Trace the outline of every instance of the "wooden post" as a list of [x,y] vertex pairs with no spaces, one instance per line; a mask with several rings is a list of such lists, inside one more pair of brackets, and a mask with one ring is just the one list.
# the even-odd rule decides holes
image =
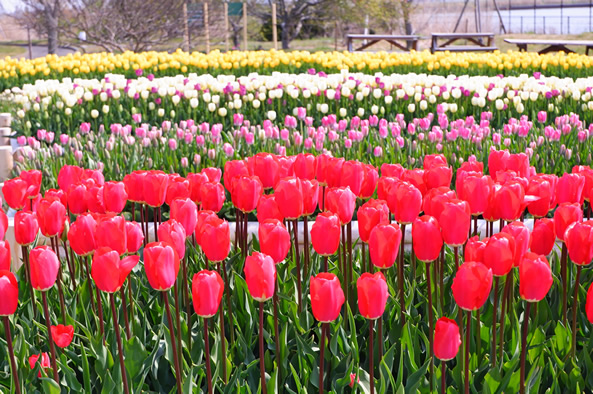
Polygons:
[[210,53],[210,41],[209,43],[210,38],[209,31],[209,21],[208,6],[208,2],[205,1],[204,4],[204,10],[203,8],[204,14],[205,35],[206,47],[206,53]]
[[187,53],[188,52],[190,51],[189,32],[188,17],[187,2],[184,1],[183,5],[184,31],[184,49]]
[[224,16],[225,36],[225,49],[228,53],[229,49],[229,26],[228,7],[228,3],[224,1]]
[[29,54],[29,59],[32,59],[32,42],[30,32],[30,27],[27,27],[28,46]]
[[272,4],[272,25],[273,41],[274,49],[278,51],[277,32],[277,22],[276,9],[276,5],[274,1]]
[[247,4],[245,1],[243,4],[243,48],[246,52],[247,50]]

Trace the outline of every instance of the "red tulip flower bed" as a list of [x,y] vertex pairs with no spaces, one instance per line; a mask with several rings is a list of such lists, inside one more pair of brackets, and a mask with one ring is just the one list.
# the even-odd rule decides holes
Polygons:
[[[16,213],[13,220],[1,212],[0,241],[0,312],[4,325],[0,355],[0,389],[15,392],[172,392],[400,392],[526,392],[573,392],[592,389],[591,326],[593,319],[593,277],[586,267],[593,261],[593,221],[589,220],[593,193],[593,170],[582,165],[561,176],[536,173],[526,154],[492,150],[486,164],[470,158],[454,173],[443,155],[425,155],[422,169],[407,169],[398,164],[384,164],[380,167],[323,155],[301,154],[291,157],[262,153],[183,177],[158,171],[137,171],[107,182],[99,171],[64,165],[58,175],[59,189],[41,190],[42,172],[26,171],[3,185],[4,200]],[[230,222],[219,216],[228,198],[235,212]]]

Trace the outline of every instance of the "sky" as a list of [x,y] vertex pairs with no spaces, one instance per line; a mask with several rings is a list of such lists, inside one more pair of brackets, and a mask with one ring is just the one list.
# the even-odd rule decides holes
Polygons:
[[12,13],[13,12],[23,4],[20,0],[0,0],[0,5],[4,12],[8,13]]

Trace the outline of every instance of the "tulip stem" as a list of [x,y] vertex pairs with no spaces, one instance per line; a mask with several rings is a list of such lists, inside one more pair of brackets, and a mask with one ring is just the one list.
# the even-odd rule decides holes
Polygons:
[[122,307],[124,319],[126,334],[128,341],[131,337],[131,333],[129,323],[127,308],[126,294],[125,293],[123,286],[120,289],[120,294],[122,301]]
[[465,346],[465,365],[464,363],[465,369],[465,391],[464,389],[465,394],[469,394],[469,350],[470,344],[471,318],[471,311],[466,311],[466,319]]
[[447,370],[446,361],[442,360],[441,363],[441,394],[446,394],[446,374]]
[[244,258],[246,258],[248,254],[248,241],[249,243],[248,234],[248,213],[244,213],[243,217],[244,217],[243,237],[244,247]]
[[562,316],[564,325],[566,325],[567,319],[567,256],[567,247],[565,242],[562,243],[561,260],[561,272],[563,293],[562,304]]
[[93,294],[91,280],[90,271],[88,263],[88,261],[83,255],[82,260],[83,260],[86,272],[89,296],[91,303],[92,308],[95,312],[96,309]]
[[225,295],[227,303],[228,314],[230,327],[229,326],[230,334],[230,347],[232,347],[234,343],[234,321],[233,316],[232,305],[230,295],[231,297],[231,291],[229,282],[226,270],[226,262],[222,261],[220,266],[224,276],[225,286],[226,290]]
[[66,320],[65,302],[64,297],[62,283],[62,266],[59,254],[59,247],[58,240],[57,236],[55,236],[50,238],[52,248],[56,255],[59,263],[58,275],[57,276],[57,281],[61,311],[62,320],[64,325],[67,323]]
[[267,394],[267,389],[265,375],[264,348],[264,337],[263,333],[264,329],[264,303],[260,301],[259,310],[259,347],[260,367],[261,389],[261,394]]
[[458,246],[454,246],[454,254],[455,266],[456,272],[459,268],[459,259]]
[[283,380],[282,361],[280,351],[280,347],[279,340],[280,336],[279,332],[278,315],[278,282],[276,281],[275,287],[275,291],[273,297],[273,302],[274,324],[275,338],[275,342],[276,350],[275,348],[276,357],[276,361],[279,372],[281,383]]
[[45,290],[42,294],[42,299],[45,317],[48,332],[48,336],[51,356],[51,360],[53,372],[54,379],[59,385],[59,380],[57,367],[56,360],[56,355],[54,343],[52,336],[51,329],[51,322],[50,317],[47,300],[47,296]]
[[126,370],[124,362],[122,342],[121,339],[120,328],[118,322],[117,315],[115,307],[114,294],[110,292],[110,301],[112,313],[114,328],[115,333],[117,342],[119,357],[121,374],[125,393],[129,394],[129,390]]
[[298,312],[300,313],[302,311],[301,298],[302,300],[301,277],[301,270],[299,254],[298,228],[298,219],[295,219],[293,229],[294,235],[295,253],[295,257],[297,276],[297,283],[298,305]]
[[576,325],[578,309],[578,293],[580,285],[579,283],[582,267],[582,265],[577,265],[577,271],[575,280],[573,300],[573,308],[572,331],[572,357],[576,356],[575,355],[577,342],[577,329]]
[[477,359],[480,360],[481,358],[481,335],[480,331],[481,321],[481,314],[480,309],[477,309],[476,314],[476,339],[475,337],[476,343],[476,349]]
[[429,327],[430,332],[429,334],[430,356],[430,391],[433,392],[434,368],[434,335],[433,318],[432,295],[431,276],[430,271],[430,267],[431,263],[429,261],[426,265],[427,286],[428,294],[428,305]]
[[[63,245],[66,257],[67,263],[68,268],[70,273],[71,283],[72,288],[73,292],[75,292],[77,287],[75,269],[74,269],[69,257],[67,243],[66,241],[63,241]],[[56,242],[59,246],[59,242],[57,238],[56,237]]]
[[182,357],[183,359],[182,337],[182,333],[180,315],[179,301],[177,281],[176,281],[173,288],[174,298],[176,320],[177,332],[177,342],[178,352],[179,364],[183,366]]
[[223,380],[226,385],[227,381],[227,374],[226,351],[226,343],[225,330],[223,312],[223,304],[222,301],[219,305],[219,322],[220,326],[221,344],[221,351],[220,358],[219,362],[222,361],[223,375]]
[[4,325],[7,342],[9,353],[10,360],[12,373],[14,379],[15,389],[15,394],[20,394],[21,392],[17,369],[14,352],[12,339],[11,337],[10,324],[8,316],[3,316]]
[[361,254],[362,256],[361,273],[367,272],[371,270],[367,270],[366,263],[366,259],[365,244],[366,243],[362,242],[362,250]]
[[157,207],[153,207],[153,220],[154,226],[153,230],[154,238],[155,242],[158,242],[158,236],[157,232],[158,228],[158,224]]
[[210,394],[214,393],[213,392],[212,384],[211,367],[210,353],[209,338],[208,319],[204,317],[204,336],[205,356],[205,360],[207,376],[208,392]]
[[192,327],[191,320],[192,316],[191,311],[191,304],[189,298],[189,289],[187,263],[187,253],[184,257],[182,265],[184,281],[183,286],[184,302],[186,306],[187,322],[188,329],[187,348],[190,355],[191,355],[191,347],[192,333],[191,335]]
[[325,350],[326,334],[327,328],[328,323],[322,323],[321,330],[322,336],[321,334],[320,348],[319,371],[319,394],[323,394],[324,390],[324,383],[323,385],[324,379],[324,356]]
[[525,394],[525,365],[527,345],[528,326],[531,306],[531,302],[527,302],[527,304],[524,312],[523,321],[522,333],[521,344],[520,369],[520,394]]
[[352,282],[353,273],[353,269],[352,236],[352,222],[350,221],[347,225],[347,232],[348,254],[348,265],[347,276],[346,287],[348,290],[346,300],[349,300],[350,290],[350,286]]
[[33,313],[33,317],[36,318],[36,298],[33,289],[30,275],[29,258],[28,246],[22,244],[22,252],[25,269],[25,275],[27,279],[32,307]]
[[505,282],[504,292],[503,294],[501,311],[500,326],[500,332],[499,339],[500,345],[499,352],[499,356],[501,359],[501,366],[503,362],[502,358],[503,356],[504,342],[504,333],[506,313],[506,307],[507,299],[509,294],[511,282],[512,271],[507,274]]
[[170,329],[170,334],[174,360],[177,385],[177,390],[179,394],[183,393],[182,392],[181,377],[181,372],[177,352],[177,348],[175,338],[174,327],[172,319],[168,297],[167,291],[163,291],[162,294],[164,300],[167,317],[168,322]]
[[324,266],[323,270],[324,272],[328,272],[328,256],[323,256],[323,266]]
[[383,356],[383,316],[380,316],[377,323],[378,327],[378,358],[379,364],[382,360]]
[[445,247],[441,248],[441,253],[440,260],[441,258],[440,273],[440,286],[439,288],[440,300],[441,314],[444,310],[444,282],[445,262]]
[[404,260],[405,262],[404,256],[405,234],[406,224],[403,222],[401,227],[402,233],[401,247],[400,256],[400,260],[398,268],[398,281],[399,287],[400,309],[400,319],[402,328],[405,324],[405,312],[406,306],[405,306],[404,283]]
[[495,275],[494,282],[494,298],[493,302],[492,325],[492,340],[491,361],[493,367],[497,366],[496,365],[497,341],[497,327],[496,323],[497,319],[498,298],[499,283],[500,277]]
[[305,277],[308,273],[310,260],[309,239],[309,235],[308,233],[309,229],[308,224],[308,217],[305,215],[303,219],[304,221],[304,232],[303,236],[304,248],[304,269]]
[[[370,320],[369,323],[369,363],[370,385],[370,394],[374,394],[374,359],[373,361],[374,355],[373,356],[374,341],[373,335],[374,329],[374,320]],[[383,339],[378,338],[380,342]]]
[[239,222],[240,214],[240,210],[237,208],[235,208],[235,228],[234,245],[236,251],[238,239],[240,235]]

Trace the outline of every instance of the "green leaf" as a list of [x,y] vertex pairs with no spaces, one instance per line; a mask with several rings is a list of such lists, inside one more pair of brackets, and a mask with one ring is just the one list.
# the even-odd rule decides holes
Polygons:
[[124,340],[124,363],[129,375],[132,379],[140,373],[142,369],[144,361],[148,357],[148,353],[145,349],[143,345],[137,337],[133,337],[128,341]]
[[42,385],[43,390],[45,394],[60,394],[61,392],[60,387],[56,381],[50,378],[40,378]]
[[83,374],[83,380],[84,384],[85,392],[90,393],[91,391],[91,381],[89,364],[85,348],[82,344],[81,349],[82,362]]

